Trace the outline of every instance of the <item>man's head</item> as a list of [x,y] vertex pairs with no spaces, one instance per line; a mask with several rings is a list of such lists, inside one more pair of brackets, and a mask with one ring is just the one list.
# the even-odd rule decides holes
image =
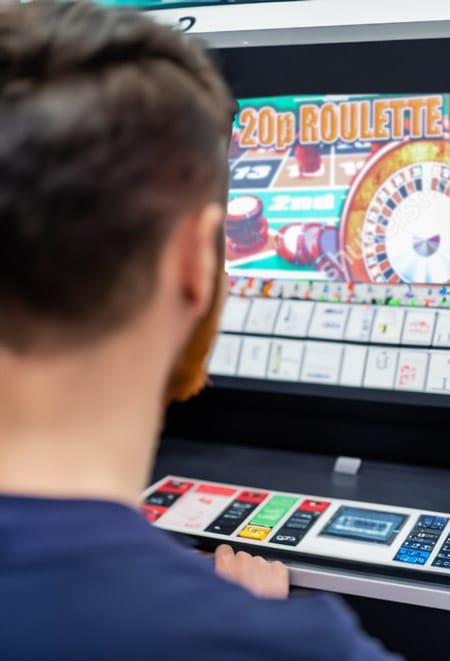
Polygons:
[[[179,320],[171,341],[174,360],[195,330],[200,332],[200,343],[191,342],[188,350],[196,371],[203,361],[215,328],[222,288],[223,231],[221,225],[226,198],[228,173],[226,155],[234,105],[227,89],[200,48],[187,43],[183,37],[136,14],[104,10],[93,5],[38,2],[25,5],[5,5],[0,8],[0,272],[0,345],[20,354],[61,351],[97,341],[127,326],[146,308],[163,297]],[[192,392],[190,359],[176,369],[167,397],[184,397]],[[204,379],[196,374],[195,389]]]

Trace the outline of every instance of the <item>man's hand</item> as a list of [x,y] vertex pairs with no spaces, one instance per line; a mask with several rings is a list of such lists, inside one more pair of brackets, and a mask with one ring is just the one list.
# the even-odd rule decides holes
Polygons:
[[216,572],[225,579],[240,585],[248,590],[258,597],[277,599],[284,599],[288,597],[289,589],[289,579],[287,567],[280,562],[269,563],[263,558],[259,556],[254,557],[247,553],[241,551],[235,554],[230,545],[221,545],[215,551],[215,564]]

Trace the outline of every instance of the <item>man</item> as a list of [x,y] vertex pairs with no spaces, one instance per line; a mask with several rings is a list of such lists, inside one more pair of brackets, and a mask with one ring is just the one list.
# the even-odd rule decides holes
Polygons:
[[234,106],[227,89],[201,51],[176,34],[134,14],[108,11],[89,5],[36,4],[3,6],[0,11],[0,498],[0,657],[2,661],[153,660],[188,658],[242,661],[297,660],[382,661],[391,657],[359,631],[352,616],[334,598],[316,595],[289,601],[287,568],[221,547],[216,555],[217,574],[206,560],[180,548],[144,520],[138,509],[138,496],[148,482],[167,401],[186,398],[203,385],[205,357],[213,337],[224,291],[222,226],[227,192],[227,148]]

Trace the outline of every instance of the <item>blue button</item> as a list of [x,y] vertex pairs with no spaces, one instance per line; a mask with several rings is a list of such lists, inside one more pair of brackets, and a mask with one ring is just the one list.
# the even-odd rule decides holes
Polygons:
[[395,558],[395,560],[412,564],[417,564],[424,565],[427,561],[430,555],[430,552],[422,551],[403,547],[399,549],[399,550]]

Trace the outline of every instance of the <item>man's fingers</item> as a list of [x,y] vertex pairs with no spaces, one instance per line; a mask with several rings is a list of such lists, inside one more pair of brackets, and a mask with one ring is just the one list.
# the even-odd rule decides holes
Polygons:
[[287,598],[289,591],[289,575],[287,567],[281,562],[268,563],[262,556],[253,557],[248,552],[240,551],[235,554],[231,546],[224,544],[217,548],[215,554],[216,572],[226,579],[239,584],[247,589],[257,596],[282,599]]
[[234,552],[231,546],[229,545],[223,544],[217,547],[215,552],[216,558],[223,558],[232,557],[234,556]]
[[230,561],[234,560],[235,556],[234,552],[231,546],[223,544],[216,548],[215,555],[215,563],[216,571],[222,574],[226,572],[227,568],[230,566]]

